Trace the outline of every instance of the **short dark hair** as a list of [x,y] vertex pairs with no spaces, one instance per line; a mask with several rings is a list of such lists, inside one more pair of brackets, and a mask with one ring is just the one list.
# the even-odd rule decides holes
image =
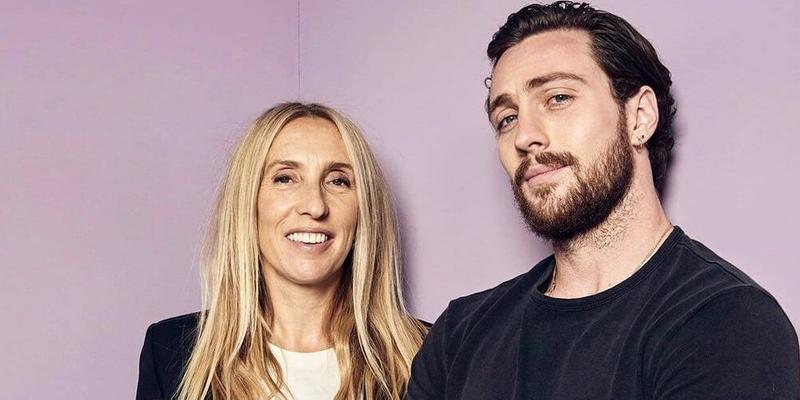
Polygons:
[[505,51],[532,35],[543,32],[564,29],[584,30],[591,36],[593,56],[598,64],[610,79],[612,93],[620,106],[646,84],[653,89],[657,98],[659,121],[653,136],[646,143],[656,189],[661,193],[664,184],[674,142],[672,124],[676,111],[675,101],[670,92],[671,82],[671,73],[661,62],[652,44],[622,18],[611,13],[593,8],[589,4],[566,1],[558,1],[548,5],[535,4],[529,5],[510,15],[505,23],[493,36],[486,50],[493,69]]

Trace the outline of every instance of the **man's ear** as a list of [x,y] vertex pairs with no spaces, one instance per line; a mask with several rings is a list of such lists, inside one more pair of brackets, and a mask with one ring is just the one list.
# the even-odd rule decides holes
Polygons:
[[630,143],[636,147],[644,146],[654,133],[658,124],[659,115],[656,95],[652,88],[645,86],[640,87],[639,91],[628,99],[625,104],[627,117],[628,128]]

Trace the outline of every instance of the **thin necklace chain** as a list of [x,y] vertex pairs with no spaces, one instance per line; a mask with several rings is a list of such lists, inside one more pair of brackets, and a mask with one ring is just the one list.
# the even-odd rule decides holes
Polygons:
[[[669,226],[656,243],[647,255],[642,261],[637,268],[633,271],[634,273],[643,267],[650,258],[652,257],[671,231],[672,231],[673,227],[674,226],[670,225]],[[554,265],[551,281],[548,289],[544,293],[545,296],[550,296],[556,288],[556,273],[557,269]]]

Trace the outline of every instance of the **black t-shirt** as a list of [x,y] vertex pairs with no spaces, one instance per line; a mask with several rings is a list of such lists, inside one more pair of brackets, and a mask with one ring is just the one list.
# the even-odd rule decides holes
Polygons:
[[415,400],[432,399],[593,399],[800,399],[800,354],[795,330],[775,299],[743,273],[676,227],[655,255],[633,275],[613,288],[592,296],[576,299],[559,299],[543,296],[554,267],[554,257],[548,257],[526,273],[489,290],[454,300],[438,319],[414,361],[407,399]]

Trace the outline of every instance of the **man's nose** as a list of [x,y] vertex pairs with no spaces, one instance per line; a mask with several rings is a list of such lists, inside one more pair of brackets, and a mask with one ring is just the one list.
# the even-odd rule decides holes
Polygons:
[[549,146],[549,137],[546,133],[543,125],[539,120],[529,113],[521,113],[518,117],[518,127],[515,138],[515,146],[519,154],[525,156],[530,153],[537,153],[542,151]]

